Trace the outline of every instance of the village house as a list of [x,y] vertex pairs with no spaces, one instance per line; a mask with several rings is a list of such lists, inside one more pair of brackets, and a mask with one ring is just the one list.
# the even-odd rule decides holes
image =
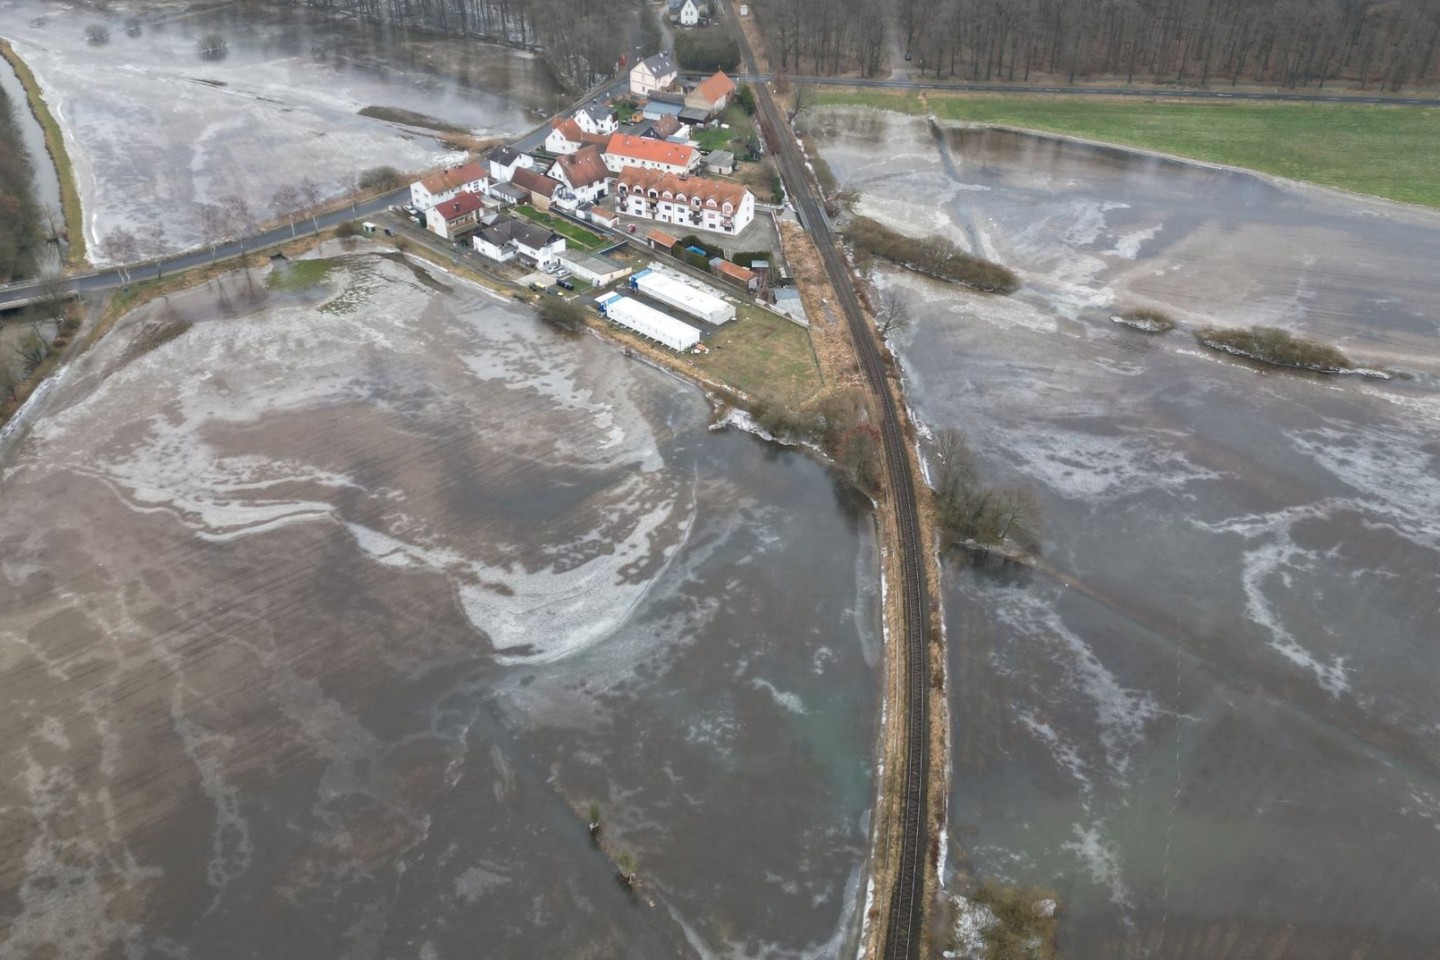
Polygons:
[[705,113],[707,117],[714,117],[727,106],[736,93],[736,85],[724,72],[717,72],[702,81],[686,94],[684,102],[686,108]]
[[586,145],[604,146],[608,141],[609,135],[585,131],[576,118],[557,118],[553,123],[552,128],[544,143],[544,148],[547,152],[557,156],[562,155],[573,154]]
[[744,230],[754,218],[754,197],[749,189],[740,184],[699,178],[683,178],[656,170],[628,168],[617,175],[617,208],[622,214],[693,228],[734,235]]
[[529,203],[537,210],[545,211],[550,208],[552,201],[558,199],[557,193],[565,189],[559,181],[531,169],[521,168],[516,170],[510,185],[527,191]]
[[472,161],[463,165],[447,169],[411,183],[411,204],[417,209],[423,211],[445,200],[451,199],[463,191],[479,194],[484,192],[488,186],[488,165],[479,161]]
[[610,172],[599,149],[594,146],[588,146],[571,155],[559,157],[549,174],[565,186],[581,202],[594,202],[607,195]]
[[430,207],[426,214],[426,227],[432,232],[444,238],[453,240],[477,226],[479,222],[480,211],[485,207],[480,195],[462,191],[451,198]]
[[618,123],[611,110],[597,102],[593,102],[582,107],[575,112],[574,119],[582,131],[588,134],[606,136],[615,132],[618,127]]
[[669,54],[662,52],[640,61],[630,70],[629,83],[631,93],[638,96],[647,96],[654,92],[664,90],[674,84],[678,76],[678,72]]
[[697,25],[701,17],[701,9],[696,0],[683,0],[674,10],[672,15],[674,20],[682,26],[691,27]]
[[699,164],[699,153],[693,146],[640,137],[633,137],[617,133],[610,138],[604,154],[605,165],[614,174],[628,168],[639,168],[685,175]]
[[559,264],[559,254],[567,248],[563,237],[536,223],[511,217],[505,217],[477,232],[473,239],[474,248],[484,256],[502,263],[518,259],[523,263],[541,269],[547,269]]
[[533,161],[528,155],[520,153],[508,145],[502,145],[491,150],[486,156],[492,180],[503,183],[512,180],[516,170],[522,168],[528,168],[533,165]]

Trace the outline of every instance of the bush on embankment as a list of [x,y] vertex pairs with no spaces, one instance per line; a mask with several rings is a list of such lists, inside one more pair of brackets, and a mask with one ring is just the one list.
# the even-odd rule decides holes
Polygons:
[[1042,512],[1031,490],[1017,487],[998,487],[985,483],[980,474],[977,460],[962,432],[948,428],[937,435],[933,449],[932,474],[937,521],[941,533],[943,549],[966,545],[1000,548],[1002,552],[1034,553],[1040,546],[1039,527]]
[[1321,372],[1335,372],[1351,369],[1354,364],[1334,346],[1295,337],[1283,329],[1263,326],[1256,326],[1248,328],[1203,327],[1196,335],[1199,342],[1209,348],[1269,364]]
[[1160,310],[1145,308],[1139,308],[1126,311],[1112,318],[1117,322],[1146,333],[1164,333],[1174,329],[1176,323],[1169,315]]
[[1011,294],[1019,288],[1019,279],[1008,268],[964,252],[945,237],[914,238],[894,231],[870,218],[854,217],[842,230],[846,239],[858,247],[908,269],[944,280],[960,283],[985,292]]

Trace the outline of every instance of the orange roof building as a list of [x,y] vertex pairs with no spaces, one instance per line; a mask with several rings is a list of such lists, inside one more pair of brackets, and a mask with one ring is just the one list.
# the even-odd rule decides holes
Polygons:
[[423,211],[442,201],[453,197],[462,191],[483,193],[488,175],[488,166],[480,161],[471,161],[465,164],[435,173],[411,184],[411,194],[412,204]]
[[616,173],[628,168],[638,168],[676,174],[687,173],[699,164],[699,153],[694,147],[667,141],[616,133],[610,137],[604,155],[607,168]]
[[685,98],[685,107],[706,111],[712,115],[724,109],[736,92],[736,85],[722,70],[717,72],[699,83]]
[[547,152],[557,155],[573,154],[587,145],[595,145],[603,148],[609,140],[608,135],[586,132],[572,116],[553,120],[551,132],[547,136],[544,145]]
[[749,189],[738,183],[694,177],[683,177],[653,169],[626,168],[616,176],[617,207],[622,214],[693,228],[734,235],[745,229],[754,218],[754,197]]

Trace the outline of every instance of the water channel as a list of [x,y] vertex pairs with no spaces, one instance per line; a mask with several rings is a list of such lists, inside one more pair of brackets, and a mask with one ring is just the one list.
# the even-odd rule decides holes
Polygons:
[[[0,88],[11,103],[13,116],[22,138],[23,145],[30,159],[33,172],[34,194],[37,204],[60,224],[62,206],[58,174],[47,150],[43,129],[31,110],[24,87],[9,61],[0,57]],[[62,254],[59,246],[47,249],[48,266],[58,265]]]
[[[1044,504],[1044,567],[1034,570],[953,562],[945,573],[954,741],[949,873],[1052,888],[1061,896],[1063,954],[1078,957],[1414,957],[1435,955],[1440,904],[1440,608],[1440,379],[1440,214],[1117,150],[999,131],[931,128],[923,119],[836,108],[816,121],[823,153],[842,185],[861,191],[859,211],[911,234],[939,233],[1019,271],[1025,288],[1011,298],[985,297],[888,269],[879,279],[904,292],[917,321],[895,337],[912,405],[927,428],[962,428],[992,481],[1028,486]],[[1189,333],[1206,322],[1238,326],[1268,322],[1339,345],[1361,363],[1398,372],[1389,383],[1277,371],[1204,352]],[[1111,323],[1111,315],[1133,306],[1165,308],[1182,327],[1158,338]]]

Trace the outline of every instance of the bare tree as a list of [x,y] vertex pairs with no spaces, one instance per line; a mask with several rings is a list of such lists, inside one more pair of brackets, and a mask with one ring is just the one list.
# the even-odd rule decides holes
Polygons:
[[907,327],[912,319],[907,301],[893,289],[885,288],[879,292],[875,313],[877,328],[882,337],[887,336],[892,332]]
[[239,195],[231,194],[220,198],[219,203],[224,215],[228,218],[231,227],[239,239],[242,257],[246,255],[246,241],[257,229],[257,221],[247,201]]
[[788,119],[793,127],[798,116],[815,104],[815,89],[812,84],[804,82],[797,82],[793,87],[791,108],[788,113]]
[[131,281],[130,269],[139,258],[139,241],[135,234],[123,227],[112,231],[101,241],[101,251],[106,258],[115,262],[127,287]]
[[305,210],[309,212],[312,220],[312,228],[318,232],[318,212],[324,195],[320,184],[307,174],[299,183],[297,187],[297,192],[304,205]]
[[292,238],[296,236],[295,214],[299,213],[303,202],[300,191],[295,185],[285,184],[276,189],[272,197],[271,204],[272,208],[278,217],[288,219],[292,232]]
[[31,329],[24,334],[14,348],[16,353],[22,361],[24,375],[28,376],[43,362],[49,352],[49,345],[39,328],[38,323],[31,323]]
[[219,204],[207,203],[200,206],[199,211],[202,232],[212,252],[212,264],[215,259],[217,247],[227,234],[228,220],[224,210]]

